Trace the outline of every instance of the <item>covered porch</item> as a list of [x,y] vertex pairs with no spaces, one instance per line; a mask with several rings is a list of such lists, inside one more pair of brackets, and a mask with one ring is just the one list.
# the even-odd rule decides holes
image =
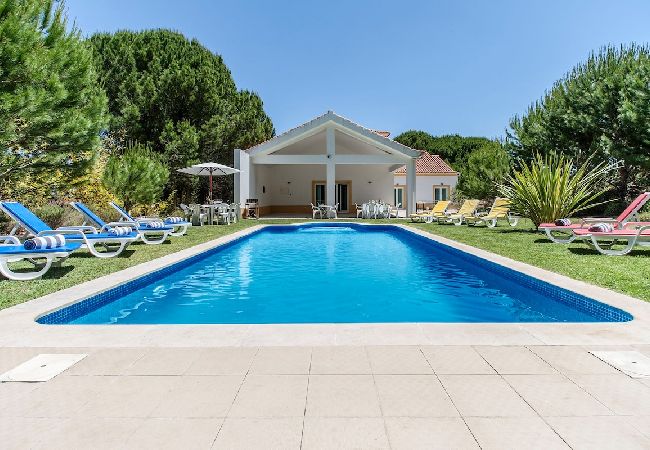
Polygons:
[[235,199],[243,205],[250,199],[257,199],[261,216],[311,216],[311,204],[337,205],[337,210],[343,216],[355,214],[355,205],[373,200],[395,205],[393,170],[406,165],[406,191],[401,208],[411,212],[415,207],[415,163],[418,152],[339,116],[332,112],[328,113],[248,150],[235,150],[235,167],[242,171],[235,176]]

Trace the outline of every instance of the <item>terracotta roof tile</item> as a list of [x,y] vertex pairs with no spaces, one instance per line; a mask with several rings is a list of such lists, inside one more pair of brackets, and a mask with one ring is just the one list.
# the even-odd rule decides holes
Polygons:
[[[454,175],[458,173],[450,167],[439,155],[433,155],[425,151],[421,151],[420,156],[416,162],[416,174],[423,174],[438,173]],[[406,166],[403,166],[393,172],[398,175],[402,174],[406,174]]]

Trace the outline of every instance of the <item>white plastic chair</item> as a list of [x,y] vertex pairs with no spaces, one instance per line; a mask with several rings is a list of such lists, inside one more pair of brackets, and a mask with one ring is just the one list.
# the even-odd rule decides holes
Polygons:
[[312,210],[312,218],[315,219],[317,214],[319,215],[321,219],[323,218],[322,214],[322,210],[318,207],[316,206],[312,203],[310,203]]

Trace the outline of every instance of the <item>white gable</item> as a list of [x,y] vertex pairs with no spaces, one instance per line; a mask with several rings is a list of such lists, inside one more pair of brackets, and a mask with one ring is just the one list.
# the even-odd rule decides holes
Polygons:
[[419,156],[419,152],[392,140],[332,112],[328,111],[327,113],[247,150],[253,158],[264,155],[319,154],[320,150],[325,153],[325,134],[328,127],[336,131],[337,154],[370,154],[377,153],[387,155],[391,155],[396,158],[407,160]]

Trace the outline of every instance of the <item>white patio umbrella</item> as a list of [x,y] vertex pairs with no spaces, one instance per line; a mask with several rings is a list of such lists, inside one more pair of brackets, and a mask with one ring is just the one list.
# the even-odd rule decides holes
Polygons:
[[223,176],[241,172],[240,170],[220,164],[212,162],[208,162],[204,163],[198,164],[182,169],[178,169],[179,172],[192,175],[209,176],[209,199],[212,200],[213,182],[213,176]]

